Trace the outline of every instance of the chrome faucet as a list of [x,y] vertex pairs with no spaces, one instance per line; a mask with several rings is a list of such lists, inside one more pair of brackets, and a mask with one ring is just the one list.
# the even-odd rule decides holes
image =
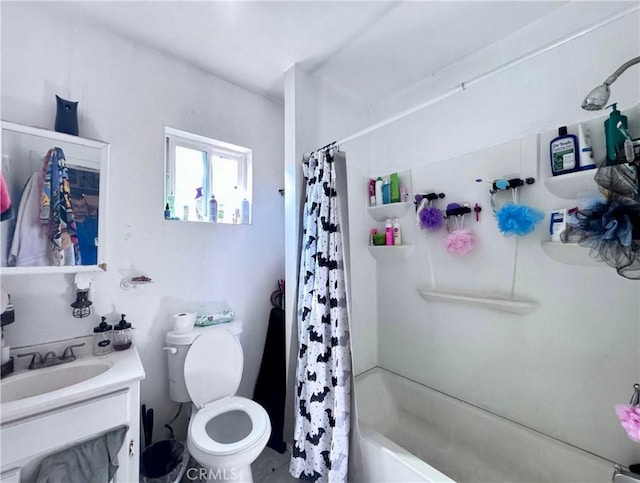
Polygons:
[[74,348],[81,347],[85,345],[84,343],[67,346],[63,352],[62,356],[57,357],[54,351],[47,352],[44,357],[38,352],[32,352],[16,355],[19,357],[33,356],[28,368],[30,370],[54,366],[60,364],[73,361],[77,358],[73,351]]

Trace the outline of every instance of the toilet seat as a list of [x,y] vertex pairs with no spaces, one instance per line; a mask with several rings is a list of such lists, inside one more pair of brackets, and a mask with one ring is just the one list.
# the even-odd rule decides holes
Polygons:
[[243,353],[241,344],[234,335],[225,329],[204,333],[195,339],[186,355],[184,365],[184,377],[187,390],[194,404],[200,409],[213,402],[229,396],[234,396],[240,384],[243,368]]
[[[230,396],[217,400],[206,405],[195,413],[191,420],[189,428],[190,442],[203,452],[208,454],[221,456],[233,454],[246,450],[258,442],[270,427],[269,417],[265,410],[258,404],[251,400],[241,397]],[[207,424],[216,417],[231,411],[240,411],[245,413],[250,419],[252,427],[249,433],[243,438],[236,442],[228,443],[222,443],[212,438],[206,430]]]

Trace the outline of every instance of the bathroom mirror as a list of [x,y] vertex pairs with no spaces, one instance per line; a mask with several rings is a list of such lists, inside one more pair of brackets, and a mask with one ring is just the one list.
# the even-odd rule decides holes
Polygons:
[[[0,240],[2,248],[0,263],[2,274],[27,273],[72,272],[106,270],[105,239],[109,145],[103,142],[2,121],[2,178],[11,207],[11,215],[3,213],[0,229]],[[53,170],[52,155],[45,164],[48,151],[59,147],[58,158],[65,157],[66,173],[61,169]],[[72,214],[75,226],[68,230],[64,220]],[[54,187],[68,185],[68,196],[58,196],[61,190]],[[7,201],[3,195],[2,210],[6,211]],[[45,165],[49,166],[48,175],[44,175]],[[45,201],[50,198],[50,207]],[[62,184],[60,179],[67,179]]]
[[165,131],[165,149],[166,171],[164,217],[169,220],[251,225],[252,191],[252,150],[244,147],[167,127]]

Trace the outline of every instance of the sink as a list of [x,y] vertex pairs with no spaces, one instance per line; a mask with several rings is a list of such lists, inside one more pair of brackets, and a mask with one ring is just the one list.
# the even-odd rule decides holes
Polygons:
[[32,370],[8,377],[0,382],[0,403],[6,403],[44,394],[71,386],[89,380],[106,372],[112,367],[113,362],[106,360],[79,360],[47,368]]

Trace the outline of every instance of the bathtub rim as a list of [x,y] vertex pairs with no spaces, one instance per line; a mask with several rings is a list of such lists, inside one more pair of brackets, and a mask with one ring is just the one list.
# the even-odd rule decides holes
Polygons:
[[[616,467],[626,468],[626,465],[615,462],[570,443],[562,440],[536,429],[525,425],[516,421],[495,413],[483,407],[475,405],[457,397],[421,383],[380,366],[375,366],[358,374],[354,378],[356,382],[360,378],[372,377],[377,374],[394,376],[402,379],[407,383],[414,386],[421,390],[427,389],[440,395],[454,400],[473,409],[479,410],[504,421],[516,425],[520,430],[528,431],[540,436],[551,439],[554,442],[565,446],[572,451],[577,451],[592,458],[598,459],[602,464],[606,464],[610,466],[612,475]],[[445,477],[451,482],[455,481],[445,475],[418,457],[372,428],[358,420],[361,433],[366,433],[367,438],[375,444],[387,443],[401,454],[408,454],[408,460],[397,458],[401,461],[415,460],[424,464],[427,468],[431,468]],[[391,451],[388,452],[395,457]]]

